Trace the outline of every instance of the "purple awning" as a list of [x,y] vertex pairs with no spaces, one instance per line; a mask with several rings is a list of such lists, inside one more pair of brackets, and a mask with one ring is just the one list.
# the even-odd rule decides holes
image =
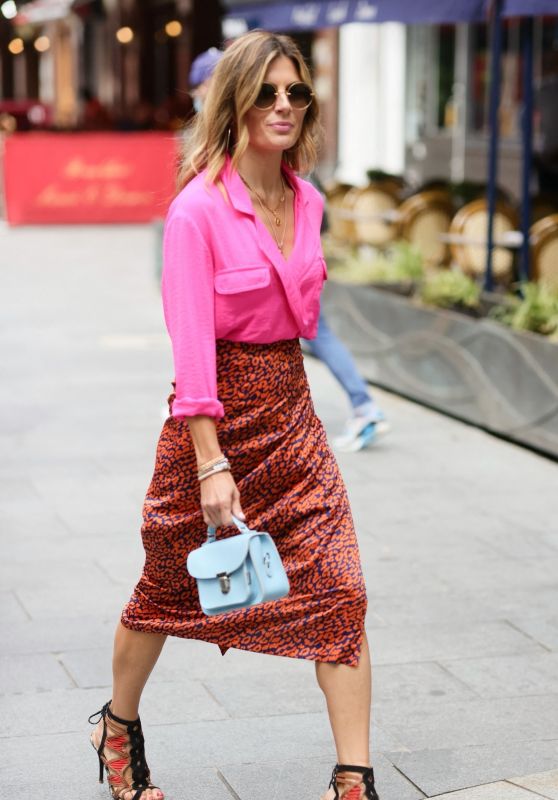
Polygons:
[[503,13],[505,17],[520,16],[531,16],[558,15],[558,0],[505,0],[504,4]]
[[[251,29],[257,27],[269,30],[297,31],[333,27],[352,22],[377,23],[393,21],[411,24],[474,22],[487,20],[490,0],[310,0],[306,2],[299,0],[284,3],[253,0],[225,0],[228,17],[243,19]],[[546,14],[558,14],[558,0],[503,0],[503,15],[507,17],[516,16],[538,16]]]
[[228,1],[227,17],[244,19],[251,28],[257,27],[272,30],[294,31],[333,27],[352,22],[377,23],[391,21],[397,21],[407,23],[433,23],[479,21],[484,18],[483,0],[411,0],[312,0],[308,2],[270,3],[239,3]]

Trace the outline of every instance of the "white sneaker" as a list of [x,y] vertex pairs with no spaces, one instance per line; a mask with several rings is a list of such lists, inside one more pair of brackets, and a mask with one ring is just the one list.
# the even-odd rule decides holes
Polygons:
[[362,449],[376,440],[379,435],[383,435],[389,431],[390,427],[382,411],[376,409],[366,415],[351,417],[346,423],[343,433],[339,436],[333,439],[334,447],[340,451],[347,452],[356,452]]

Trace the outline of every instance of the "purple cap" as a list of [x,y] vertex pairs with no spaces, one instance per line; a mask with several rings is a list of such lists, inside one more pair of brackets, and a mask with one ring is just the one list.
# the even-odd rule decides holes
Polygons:
[[199,85],[209,78],[210,78],[217,64],[223,55],[222,51],[213,46],[196,57],[192,63],[189,75],[189,82],[191,87],[195,87]]

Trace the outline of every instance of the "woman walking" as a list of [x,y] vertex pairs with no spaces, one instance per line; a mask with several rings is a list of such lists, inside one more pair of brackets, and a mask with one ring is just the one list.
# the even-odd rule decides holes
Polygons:
[[[98,753],[101,779],[106,770],[112,797],[119,800],[163,800],[163,792],[151,783],[139,714],[140,696],[168,635],[199,639],[218,644],[223,654],[230,647],[315,661],[318,682],[325,695],[338,759],[325,799],[377,800],[369,753],[371,670],[364,625],[366,597],[357,543],[345,488],[311,400],[298,339],[315,337],[325,268],[319,238],[323,204],[317,191],[295,173],[312,169],[319,129],[317,104],[303,58],[290,38],[254,31],[235,41],[217,64],[205,104],[186,143],[181,178],[183,188],[172,203],[164,230],[163,304],[175,362],[175,390],[169,399],[171,412],[159,439],[154,474],[145,499],[142,533],[146,556],[143,572],[115,633],[112,699],[93,717],[92,742]],[[186,572],[186,555],[205,541],[207,526],[231,526],[231,514],[272,535],[289,576],[290,594],[280,600],[208,618],[201,612],[195,581]]]

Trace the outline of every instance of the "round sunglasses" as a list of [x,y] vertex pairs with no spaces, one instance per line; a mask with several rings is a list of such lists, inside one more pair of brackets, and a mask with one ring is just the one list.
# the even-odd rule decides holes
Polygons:
[[[284,92],[292,108],[298,110],[303,110],[309,107],[313,101],[314,94],[310,86],[303,82],[294,82],[288,86]],[[254,106],[260,110],[266,110],[272,108],[275,104],[280,92],[274,84],[268,83],[263,83],[254,102]]]

